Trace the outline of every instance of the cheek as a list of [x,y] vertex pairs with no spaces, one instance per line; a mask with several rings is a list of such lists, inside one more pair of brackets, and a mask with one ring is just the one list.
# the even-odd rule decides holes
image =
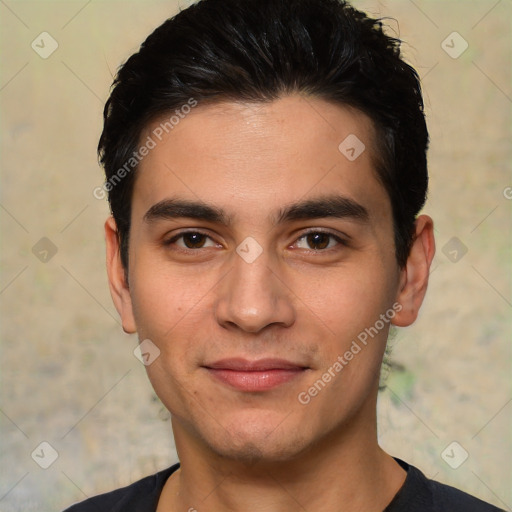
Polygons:
[[343,341],[358,335],[360,331],[374,324],[381,314],[389,308],[394,296],[394,291],[382,270],[375,264],[372,271],[367,267],[359,272],[354,268],[332,270],[316,277],[310,276],[304,276],[292,285],[304,306],[304,312],[311,311],[313,315],[321,323],[334,335]]
[[[383,353],[385,349],[390,322],[394,314],[392,287],[376,262],[373,272],[367,269],[359,274],[357,271],[332,273],[328,278],[321,279],[322,286],[308,286],[300,289],[305,306],[302,310],[306,322],[312,322],[309,332],[315,335],[321,349],[319,353],[319,365],[302,391],[306,393],[316,408],[320,417],[328,416],[337,417],[349,414],[363,403],[378,383]],[[384,319],[380,319],[388,310],[392,312]],[[323,336],[317,336],[323,331]]]
[[133,267],[133,275],[130,280],[131,294],[135,319],[140,336],[159,339],[164,339],[168,333],[180,328],[184,320],[190,323],[190,318],[198,317],[204,308],[204,304],[208,299],[208,294],[214,291],[215,281],[215,274],[202,272],[199,268],[171,267],[160,259],[139,257],[139,265]]
[[162,266],[146,264],[138,276],[135,270],[131,293],[134,315],[140,340],[150,339],[159,350],[158,356],[146,369],[150,381],[156,393],[168,409],[179,416],[185,413],[187,402],[193,386],[193,372],[197,355],[197,339],[202,337],[200,331],[206,332],[205,327],[207,321],[205,307],[205,295],[211,287],[207,279],[203,286],[200,279],[193,279],[174,270],[172,275]]
[[348,407],[353,406],[357,397],[362,400],[368,395],[377,383],[390,324],[390,318],[381,321],[381,316],[391,309],[393,301],[393,288],[377,261],[370,266],[365,266],[364,272],[359,272],[354,268],[345,271],[341,268],[322,279],[314,280],[315,286],[304,286],[300,292],[304,302],[303,314],[313,323],[309,331],[318,338],[318,333],[323,331],[320,342],[320,365],[308,384],[322,388],[322,383],[314,384],[324,377],[329,381],[327,392],[316,401],[317,407],[326,407],[326,415],[330,407],[334,407],[341,414]]

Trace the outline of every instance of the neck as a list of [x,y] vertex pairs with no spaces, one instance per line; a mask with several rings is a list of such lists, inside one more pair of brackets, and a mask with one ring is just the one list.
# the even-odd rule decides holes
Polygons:
[[272,512],[295,512],[299,510],[321,510],[325,512],[382,512],[405,481],[406,472],[377,445],[376,421],[370,422],[366,414],[363,424],[356,418],[347,425],[343,425],[291,460],[281,461],[269,461],[261,460],[243,461],[228,459],[210,451],[198,440],[191,437],[181,425],[173,419],[173,428],[181,467],[167,482],[162,493],[157,512],[193,511],[202,512],[241,512],[246,510]]

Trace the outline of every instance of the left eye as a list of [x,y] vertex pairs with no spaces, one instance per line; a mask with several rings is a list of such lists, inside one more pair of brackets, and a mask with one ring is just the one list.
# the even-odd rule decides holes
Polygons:
[[297,246],[302,249],[308,249],[317,251],[320,250],[329,249],[342,242],[339,238],[334,235],[329,233],[319,232],[311,232],[302,236],[298,239]]

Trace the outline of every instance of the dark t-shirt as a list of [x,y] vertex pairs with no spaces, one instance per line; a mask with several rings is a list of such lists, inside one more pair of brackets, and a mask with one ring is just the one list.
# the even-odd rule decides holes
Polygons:
[[[504,512],[503,510],[482,501],[470,495],[451,487],[426,478],[424,474],[416,468],[398,459],[394,459],[408,472],[403,486],[383,512]],[[156,474],[142,479],[126,487],[88,499],[65,510],[64,512],[155,512],[164,484],[171,474],[179,468],[179,463]]]

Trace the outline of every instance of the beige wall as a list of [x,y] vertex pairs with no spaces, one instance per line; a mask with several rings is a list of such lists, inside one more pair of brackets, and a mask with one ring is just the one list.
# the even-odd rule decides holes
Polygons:
[[[177,11],[176,1],[1,1],[1,162],[2,184],[0,201],[1,247],[0,299],[2,303],[0,429],[1,448],[0,511],[58,510],[76,500],[123,485],[175,461],[170,423],[147,381],[143,367],[131,353],[138,340],[123,334],[106,286],[102,224],[108,212],[106,203],[93,198],[92,190],[103,182],[94,151],[101,128],[101,113],[114,72],[151,30]],[[395,1],[354,3],[374,14],[397,17],[406,55],[422,75],[432,142],[430,155],[431,191],[426,212],[435,218],[438,248],[429,293],[420,318],[413,327],[401,330],[394,344],[394,360],[401,365],[389,377],[389,389],[381,395],[379,410],[381,444],[391,453],[419,466],[427,475],[462,488],[511,511],[511,432],[510,351],[512,301],[510,264],[511,230],[511,172],[511,5],[510,1]],[[451,58],[440,45],[451,32],[458,31],[470,45],[459,58]],[[458,469],[451,469],[440,455],[455,440],[470,454]],[[58,49],[45,60],[30,47],[34,39],[40,52],[51,50],[51,41],[35,37],[45,30],[58,42]],[[458,237],[469,250],[458,262],[452,262],[454,247],[452,237]],[[46,440],[60,455],[48,469],[40,468],[31,457],[49,463],[52,449],[38,445]],[[455,53],[462,42],[450,38]]]

